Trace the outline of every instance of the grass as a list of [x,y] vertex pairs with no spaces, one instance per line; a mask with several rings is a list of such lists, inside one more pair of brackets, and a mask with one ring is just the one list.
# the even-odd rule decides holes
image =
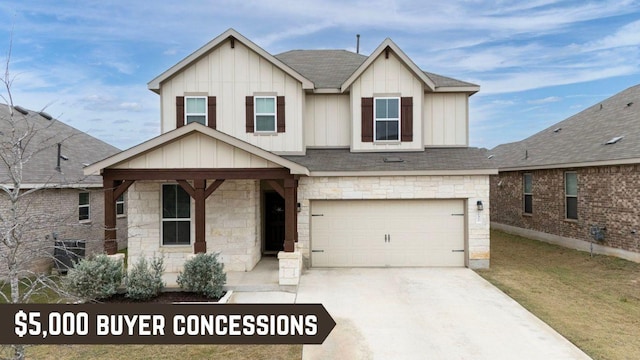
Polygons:
[[285,360],[300,359],[302,355],[302,345],[296,345],[56,345],[40,345],[27,348],[26,359],[56,360],[61,359],[125,359],[129,360],[140,359],[152,359],[156,360],[167,359],[209,359],[214,360],[218,359],[233,360],[255,359],[260,360],[264,359]]
[[491,235],[491,269],[477,271],[480,275],[495,285],[595,359],[640,359],[640,343],[638,336],[640,325],[640,264],[612,257],[596,255],[592,258],[589,254],[492,230]]

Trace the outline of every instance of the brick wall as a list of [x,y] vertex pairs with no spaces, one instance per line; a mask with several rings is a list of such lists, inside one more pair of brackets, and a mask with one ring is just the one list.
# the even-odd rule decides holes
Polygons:
[[[640,252],[640,165],[625,165],[621,166],[609,166],[528,171],[533,177],[533,215],[523,215],[523,177],[524,171],[502,172],[498,175],[491,176],[491,218],[494,222],[569,238],[591,241],[590,225],[606,226],[605,238],[601,245],[633,252]],[[565,171],[576,171],[578,180],[578,220],[565,220],[564,175]]]
[[[81,190],[90,192],[90,219],[81,223],[78,219],[78,194],[82,191],[77,189],[43,189],[27,196],[20,201],[20,221],[25,224],[23,238],[28,240],[21,252],[24,260],[25,269],[44,271],[52,265],[53,241],[51,235],[55,232],[59,240],[73,239],[74,240],[85,240],[87,255],[103,251],[104,226],[104,195],[102,189]],[[117,218],[117,236],[119,248],[126,247],[127,233],[127,216]],[[6,270],[6,263],[0,261],[0,275]],[[2,194],[0,201],[4,204],[8,202],[6,195]],[[3,216],[7,215],[7,206],[2,205]],[[4,245],[0,249],[5,250]]]

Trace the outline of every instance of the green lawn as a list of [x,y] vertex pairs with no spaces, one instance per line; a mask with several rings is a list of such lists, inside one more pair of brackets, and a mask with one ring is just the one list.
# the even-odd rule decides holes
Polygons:
[[480,275],[495,285],[595,359],[640,359],[640,264],[612,257],[595,255],[592,259],[588,253],[565,248],[496,231],[491,231],[491,269],[478,271]]

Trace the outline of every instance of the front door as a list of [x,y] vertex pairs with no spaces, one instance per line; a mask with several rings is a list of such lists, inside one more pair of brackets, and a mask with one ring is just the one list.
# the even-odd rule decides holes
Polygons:
[[285,203],[283,198],[275,191],[265,192],[265,225],[265,244],[264,253],[275,253],[284,249],[285,225]]

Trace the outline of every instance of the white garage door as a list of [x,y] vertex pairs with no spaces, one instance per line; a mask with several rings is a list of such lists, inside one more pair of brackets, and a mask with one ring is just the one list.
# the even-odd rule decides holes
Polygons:
[[312,266],[317,267],[414,266],[464,266],[465,261],[464,248],[465,229],[464,202],[459,200],[317,200],[311,202],[311,246]]

